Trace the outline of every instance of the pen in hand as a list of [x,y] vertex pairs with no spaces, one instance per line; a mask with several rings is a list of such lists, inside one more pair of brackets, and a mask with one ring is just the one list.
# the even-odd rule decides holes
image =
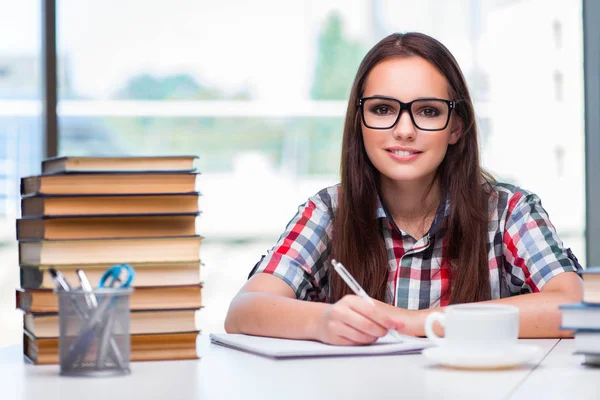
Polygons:
[[[335,270],[356,295],[360,297],[371,304],[375,305],[373,300],[340,262],[338,262],[334,259],[332,259],[332,264]],[[409,335],[405,335],[401,334],[395,329],[389,329],[388,331],[392,336],[398,340],[403,341],[414,341],[418,339]]]

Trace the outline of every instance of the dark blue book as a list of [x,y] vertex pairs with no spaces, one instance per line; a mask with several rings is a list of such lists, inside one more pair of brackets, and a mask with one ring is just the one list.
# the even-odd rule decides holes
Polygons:
[[582,302],[580,303],[575,303],[562,305],[558,307],[562,312],[562,322],[561,329],[568,330],[580,330],[596,329],[600,330],[600,304],[593,304]]
[[594,266],[592,267],[588,267],[583,270],[580,274],[581,276],[589,274],[592,275],[596,274],[600,274],[600,266]]
[[573,353],[577,355],[582,355],[584,356],[584,360],[582,364],[583,365],[589,367],[596,368],[600,367],[600,353],[589,353],[577,351],[577,352]]

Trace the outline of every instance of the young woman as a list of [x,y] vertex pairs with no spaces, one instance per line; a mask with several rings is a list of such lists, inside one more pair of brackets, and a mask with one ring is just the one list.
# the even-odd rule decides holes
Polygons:
[[[371,343],[392,327],[412,335],[424,336],[424,319],[430,311],[450,304],[482,301],[516,305],[520,310],[520,337],[557,337],[569,334],[558,329],[561,319],[558,305],[582,300],[582,288],[577,259],[563,245],[536,195],[520,188],[495,182],[479,165],[478,142],[473,106],[465,80],[456,61],[449,51],[435,39],[419,33],[389,35],[371,49],[360,65],[350,95],[343,136],[340,184],[322,190],[300,207],[275,246],[252,270],[250,278],[232,302],[225,323],[227,332],[315,340],[333,344],[347,345]],[[331,259],[340,260],[375,301],[373,305],[354,295],[331,267]]]

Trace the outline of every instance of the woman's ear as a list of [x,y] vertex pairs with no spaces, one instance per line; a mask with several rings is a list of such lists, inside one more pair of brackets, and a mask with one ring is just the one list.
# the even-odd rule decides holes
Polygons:
[[452,125],[449,138],[449,144],[452,145],[456,144],[461,137],[462,137],[463,131],[463,124],[461,119],[455,116],[453,116]]

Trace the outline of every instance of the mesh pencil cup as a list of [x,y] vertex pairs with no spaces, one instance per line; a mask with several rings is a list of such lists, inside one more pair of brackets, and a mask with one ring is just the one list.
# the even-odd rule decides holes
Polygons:
[[60,374],[67,376],[106,376],[125,375],[130,373],[129,363],[130,355],[130,298],[133,288],[99,288],[91,291],[75,289],[69,291],[55,290],[58,295],[59,305],[59,354]]

